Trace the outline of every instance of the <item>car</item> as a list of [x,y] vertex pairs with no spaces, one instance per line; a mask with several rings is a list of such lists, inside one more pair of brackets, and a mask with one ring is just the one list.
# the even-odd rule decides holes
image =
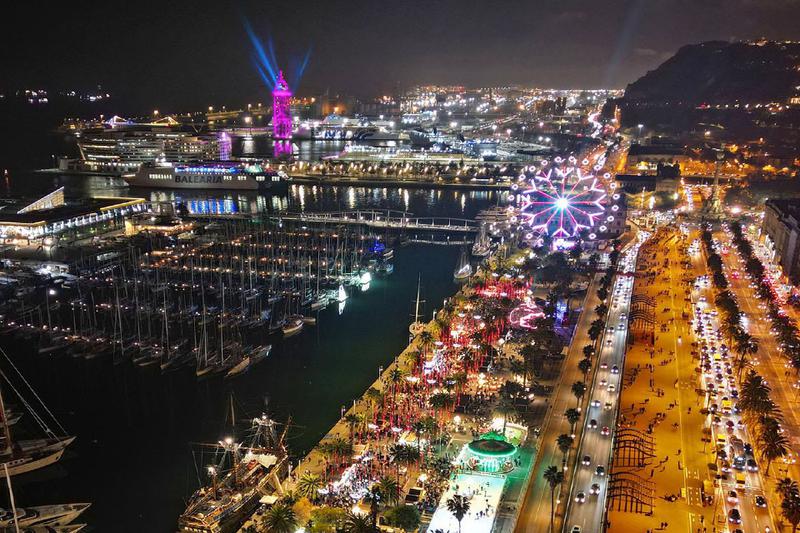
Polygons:
[[623,331],[625,329],[625,325],[622,323],[621,322],[618,326],[618,330],[621,331]]
[[767,501],[765,497],[761,495],[757,495],[754,499],[754,505],[757,507],[762,508],[766,508],[767,506]]
[[612,408],[612,403],[610,402],[605,402],[604,408],[607,410],[611,410]]
[[612,338],[608,338],[606,341],[606,344],[610,346],[611,345],[613,344],[613,340]]
[[738,492],[735,490],[730,490],[727,497],[727,501],[734,504],[737,504],[739,500]]
[[599,407],[601,404],[599,400],[595,399],[594,398],[591,402],[591,407]]
[[589,489],[589,493],[593,495],[596,495],[600,493],[600,485],[597,483],[593,483]]
[[615,331],[613,326],[608,326],[607,328],[607,332],[612,333]]
[[602,378],[599,382],[600,386],[603,387],[607,385],[608,383],[608,381],[606,379]]
[[604,426],[601,430],[601,435],[606,436],[608,436],[610,433],[610,429],[608,426]]
[[617,365],[613,365],[610,372],[613,374],[619,374],[620,370],[618,366]]
[[582,531],[581,526],[577,525],[574,525],[571,530],[571,533],[582,533]]
[[589,427],[590,429],[594,429],[597,427],[597,423],[596,419],[591,419],[589,422]]
[[746,467],[749,472],[757,472],[758,470],[758,466],[755,460],[753,459],[748,459],[746,463]]
[[735,524],[739,524],[742,522],[741,517],[741,515],[738,509],[734,508],[728,512],[728,521],[731,523]]
[[576,494],[575,498],[575,502],[580,503],[584,503],[586,499],[586,494],[582,491],[581,491]]
[[615,392],[616,390],[616,385],[614,384],[608,384],[607,389],[608,392]]
[[598,476],[605,476],[605,467],[601,465],[599,465],[596,467],[595,474]]

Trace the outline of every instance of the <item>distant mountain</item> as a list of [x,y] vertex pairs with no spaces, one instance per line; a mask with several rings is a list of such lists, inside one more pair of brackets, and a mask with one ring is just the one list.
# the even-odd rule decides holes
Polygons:
[[751,103],[786,102],[796,92],[795,88],[800,84],[800,43],[762,42],[726,42],[713,41],[682,47],[674,56],[627,87],[623,98],[630,102],[660,102],[670,105],[683,105]]
[[711,41],[683,47],[672,57],[628,86],[622,98],[609,103],[609,108],[618,105],[622,112],[623,124],[630,125],[643,121],[647,124],[670,124],[683,127],[688,126],[699,117],[691,111],[710,106],[723,106],[727,103],[732,109],[737,103],[743,108],[745,104],[774,103],[786,104],[800,93],[800,42],[730,42]]

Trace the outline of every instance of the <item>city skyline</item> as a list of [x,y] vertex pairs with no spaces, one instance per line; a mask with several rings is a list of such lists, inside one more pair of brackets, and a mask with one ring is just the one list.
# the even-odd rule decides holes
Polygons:
[[[279,64],[289,70],[311,50],[306,71],[297,88],[300,94],[331,89],[361,96],[373,95],[416,84],[453,84],[471,86],[518,84],[557,88],[623,88],[674,54],[682,46],[707,40],[800,38],[800,30],[792,23],[800,13],[800,3],[793,1],[754,2],[742,0],[727,2],[608,2],[601,6],[579,1],[526,4],[511,1],[497,7],[478,2],[405,3],[398,7],[359,2],[328,2],[315,5],[313,12],[288,5],[271,5],[243,2],[229,8],[205,4],[100,4],[77,13],[64,6],[54,6],[42,13],[32,13],[27,6],[13,6],[8,20],[16,47],[5,54],[5,90],[37,86],[87,89],[101,83],[123,105],[138,111],[157,106],[177,110],[224,102],[249,100],[266,88],[253,62],[254,49],[245,28],[248,23],[263,41],[273,40]],[[96,44],[99,33],[112,37],[103,47]]]

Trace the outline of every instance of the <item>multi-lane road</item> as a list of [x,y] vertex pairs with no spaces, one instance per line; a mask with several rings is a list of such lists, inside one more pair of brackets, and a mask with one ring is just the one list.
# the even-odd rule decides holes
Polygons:
[[571,532],[575,531],[588,532],[599,531],[603,520],[612,450],[612,433],[616,424],[617,409],[621,388],[628,327],[628,320],[636,261],[640,245],[648,236],[642,231],[625,249],[620,260],[619,271],[613,285],[605,332],[601,339],[598,368],[588,393],[590,400],[588,411],[583,418],[584,430],[577,451],[563,531]]

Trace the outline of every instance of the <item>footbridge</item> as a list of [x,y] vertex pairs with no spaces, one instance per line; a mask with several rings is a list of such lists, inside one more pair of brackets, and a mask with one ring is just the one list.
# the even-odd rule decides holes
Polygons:
[[480,222],[469,219],[446,217],[416,217],[411,213],[403,211],[383,210],[359,210],[355,211],[321,212],[283,213],[274,217],[284,220],[291,220],[309,223],[331,224],[338,225],[343,224],[362,225],[377,228],[383,228],[402,229],[431,232],[475,233],[480,229]]

